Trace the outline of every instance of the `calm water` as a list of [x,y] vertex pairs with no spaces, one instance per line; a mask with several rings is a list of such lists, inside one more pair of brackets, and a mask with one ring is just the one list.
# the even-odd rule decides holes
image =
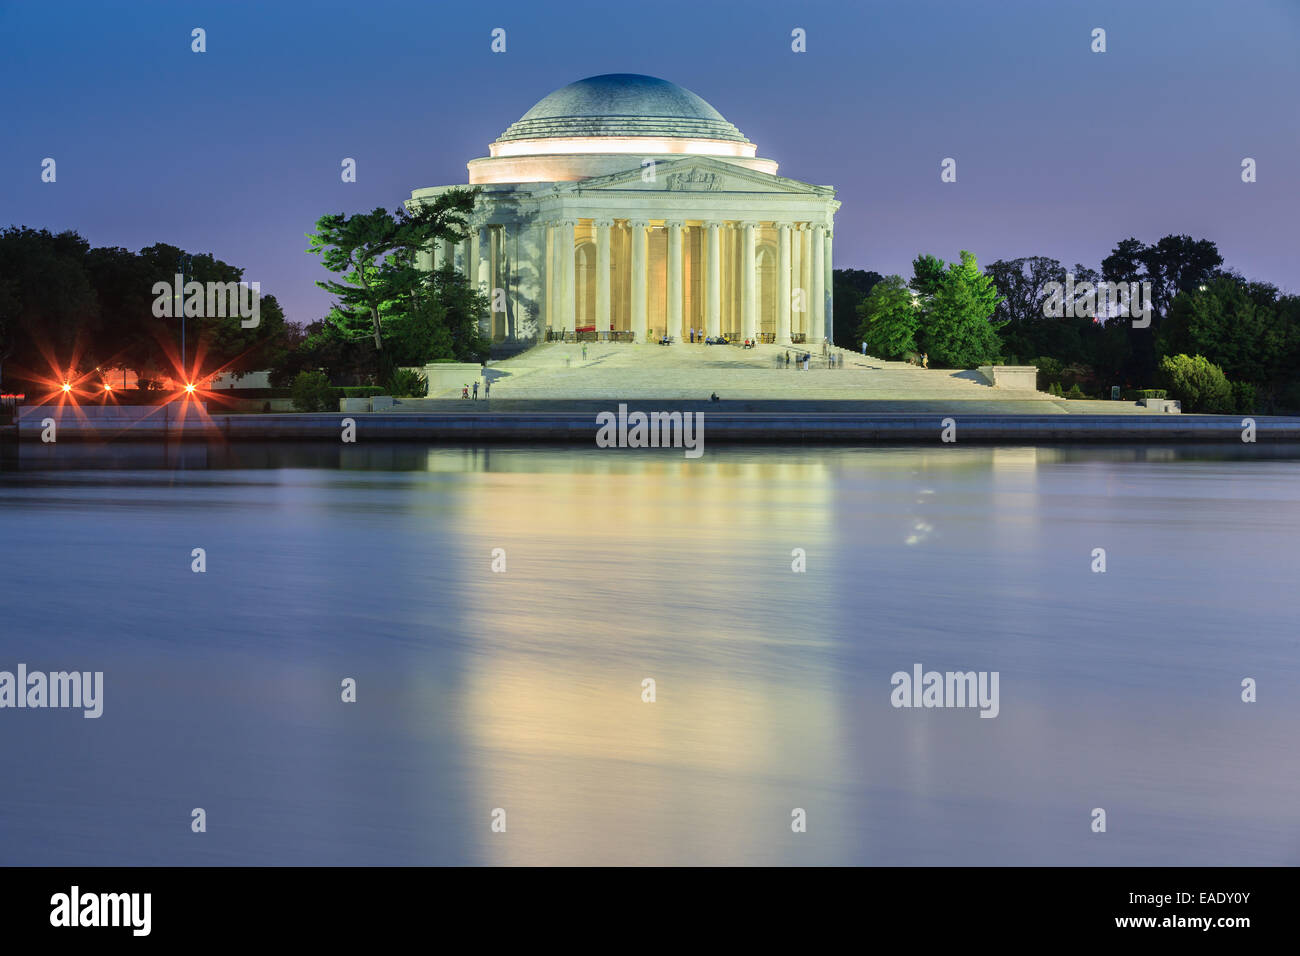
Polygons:
[[[70,710],[0,710],[0,864],[862,863],[866,864],[1300,864],[1299,449],[711,449],[694,462],[675,452],[426,449],[410,446],[199,449],[120,448],[109,454],[63,445],[30,449],[0,465],[0,670],[103,670],[105,711],[97,721]],[[892,708],[890,676],[920,663],[928,670],[998,671],[1000,711]],[[1258,703],[1240,701],[1242,678],[1258,680]],[[807,811],[807,833],[791,833],[792,808]],[[339,700],[344,677],[357,680],[357,703]],[[194,807],[207,810],[207,833],[190,832]],[[207,573],[191,572],[192,548],[206,549]],[[1106,548],[1107,573],[1091,572],[1093,548]],[[1107,833],[1090,832],[1095,807],[1107,810]],[[806,550],[807,573],[791,573],[792,549]],[[493,808],[506,810],[506,833],[490,832]],[[657,702],[642,703],[642,679],[656,681]],[[495,548],[505,549],[506,572],[492,572]]]

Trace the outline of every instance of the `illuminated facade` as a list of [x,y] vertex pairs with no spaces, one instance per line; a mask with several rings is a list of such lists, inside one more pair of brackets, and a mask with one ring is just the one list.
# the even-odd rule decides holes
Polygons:
[[[832,187],[813,185],[778,176],[776,162],[756,156],[757,148],[698,95],[648,75],[612,74],[580,80],[545,97],[489,147],[489,156],[469,161],[469,184],[481,190],[468,238],[458,242],[438,242],[424,258],[424,268],[451,268],[469,275],[494,299],[490,335],[495,342],[530,342],[550,338],[655,341],[666,335],[683,342],[692,330],[767,341],[819,343],[831,338],[832,219],[839,205]],[[415,189],[408,204],[416,204],[454,186]]]

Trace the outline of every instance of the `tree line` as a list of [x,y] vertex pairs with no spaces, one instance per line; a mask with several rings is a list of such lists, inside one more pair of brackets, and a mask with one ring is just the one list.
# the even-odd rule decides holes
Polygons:
[[0,230],[0,389],[38,392],[61,380],[93,386],[112,381],[113,372],[132,370],[143,387],[150,388],[165,378],[186,379],[201,364],[206,371],[225,369],[238,372],[266,368],[283,358],[293,337],[274,295],[260,296],[257,326],[246,328],[232,309],[223,316],[188,315],[185,319],[186,354],[181,355],[181,319],[158,314],[156,285],[173,285],[175,275],[183,272],[188,282],[229,284],[243,281],[245,271],[206,253],[191,253],[162,242],[134,252],[120,247],[94,247],[76,232],[12,226]]
[[458,241],[466,235],[476,191],[452,190],[417,208],[322,216],[309,236],[309,249],[334,277],[316,283],[335,297],[327,315],[306,325],[288,322],[273,295],[260,296],[256,327],[246,327],[233,309],[219,315],[187,310],[183,337],[180,309],[158,309],[156,287],[183,272],[186,283],[239,283],[245,271],[213,256],[159,242],[135,252],[119,247],[94,247],[77,233],[13,226],[0,230],[0,389],[40,393],[67,381],[90,387],[115,382],[114,372],[133,370],[142,389],[158,386],[163,379],[195,382],[218,372],[242,373],[270,369],[272,386],[287,386],[302,372],[312,372],[338,385],[385,385],[399,377],[401,368],[439,360],[482,361],[491,346],[480,330],[489,302],[467,279],[449,269],[433,272],[421,267],[418,255],[437,239]]
[[[871,354],[890,360],[926,353],[932,366],[958,368],[997,363],[1038,365],[1041,389],[1069,387],[1078,397],[1109,398],[1112,385],[1127,390],[1165,387],[1184,399],[1189,411],[1273,413],[1300,409],[1300,298],[1226,268],[1214,242],[1173,234],[1148,245],[1133,237],[1119,242],[1096,270],[1079,263],[1069,269],[1056,259],[1035,257],[995,261],[982,271],[968,251],[950,265],[928,254],[915,258],[910,279],[859,270],[836,270],[834,292],[836,345],[857,349],[864,340]],[[1117,315],[1100,296],[1055,318],[1051,306],[1054,285],[1065,285],[1068,277],[1074,284],[1135,283],[1150,291],[1150,325]]]

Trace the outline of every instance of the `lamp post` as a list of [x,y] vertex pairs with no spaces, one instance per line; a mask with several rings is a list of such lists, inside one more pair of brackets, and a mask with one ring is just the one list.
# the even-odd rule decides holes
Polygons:
[[186,343],[184,305],[184,294],[186,279],[191,269],[191,255],[182,251],[178,257],[177,268],[181,277],[180,298],[178,307],[181,323],[181,359],[182,373],[184,380],[183,384],[188,384],[189,380],[188,367],[186,357]]

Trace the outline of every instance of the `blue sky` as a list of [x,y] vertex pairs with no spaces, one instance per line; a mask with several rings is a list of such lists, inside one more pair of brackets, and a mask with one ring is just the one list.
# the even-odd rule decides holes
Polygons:
[[[1230,267],[1299,293],[1297,226],[1300,221],[1300,0],[1059,0],[856,2],[465,3],[461,2],[0,2],[0,223],[75,229],[96,245],[140,246],[161,240],[226,259],[279,298],[294,322],[318,319],[330,301],[312,282],[325,275],[303,238],[320,214],[397,206],[413,188],[466,180],[465,164],[546,93],[578,78],[611,71],[661,75],[702,95],[795,179],[836,186],[843,204],[836,223],[835,266],[906,272],[918,252],[949,258],[968,248],[982,261],[1036,254],[1095,266],[1120,238],[1184,233],[1215,240]],[[358,183],[340,182],[341,158],[357,158]],[[1107,29],[1107,53],[1089,52],[1092,28]],[[958,182],[940,183],[940,161],[957,159]],[[808,53],[790,52],[792,28],[807,30]],[[58,182],[40,182],[41,159],[57,160]],[[507,29],[507,53],[489,51],[494,27]],[[1241,183],[1242,158],[1257,160],[1258,182]],[[207,53],[189,50],[193,27],[207,30]]]

